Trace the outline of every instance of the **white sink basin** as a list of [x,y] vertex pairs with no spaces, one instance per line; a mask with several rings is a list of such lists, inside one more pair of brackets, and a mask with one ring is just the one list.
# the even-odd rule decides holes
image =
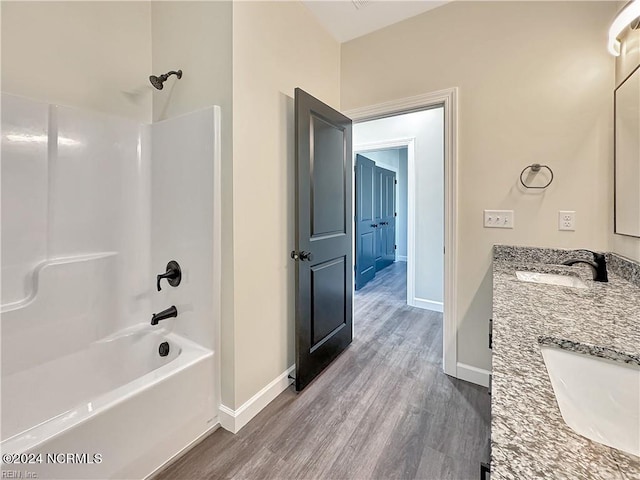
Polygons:
[[586,289],[587,285],[578,277],[569,275],[564,275],[543,273],[526,271],[516,271],[516,277],[521,281],[561,286]]
[[565,350],[555,347],[540,345],[543,356],[561,414],[566,424],[579,434],[600,443],[640,457],[640,366],[632,365]]

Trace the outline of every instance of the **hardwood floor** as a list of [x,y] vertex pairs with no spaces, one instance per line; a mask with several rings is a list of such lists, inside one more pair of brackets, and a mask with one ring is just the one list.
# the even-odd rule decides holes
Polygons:
[[352,345],[308,387],[298,395],[291,388],[280,395],[236,435],[219,429],[157,476],[154,480],[228,479],[448,479],[463,480],[480,478],[480,462],[489,460],[490,399],[485,388],[446,376],[442,371],[442,314],[406,306],[406,263],[398,262],[384,270],[355,296],[354,340]]

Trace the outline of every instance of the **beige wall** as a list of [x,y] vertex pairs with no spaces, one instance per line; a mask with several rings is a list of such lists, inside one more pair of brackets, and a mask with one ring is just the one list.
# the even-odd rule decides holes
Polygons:
[[300,2],[233,2],[233,106],[233,158],[235,341],[235,398],[233,404],[225,403],[229,408],[237,408],[294,363],[294,264],[288,256],[294,245],[294,151],[293,96],[295,87],[300,87],[332,106],[338,107],[340,96],[340,45],[322,29],[308,10]]
[[153,120],[158,121],[212,105],[221,105],[222,119],[222,252],[222,275],[221,374],[221,387],[222,401],[226,406],[233,402],[234,381],[233,248],[233,201],[232,106],[232,3],[225,1],[155,1],[151,8],[152,30],[152,68],[156,76],[171,70],[183,69],[183,77],[178,81],[173,77],[165,83],[165,88],[160,91],[154,89],[153,100]]
[[151,68],[151,43],[150,2],[15,2],[3,1],[1,5],[2,27],[2,91],[48,102],[74,106],[126,117],[142,122],[149,122],[151,118],[151,87],[147,79]]
[[[607,249],[610,235],[612,138],[612,89],[614,82],[614,61],[606,49],[606,33],[617,8],[615,2],[455,2],[342,45],[341,108],[345,110],[456,86],[460,88],[459,119],[459,196],[458,325],[458,362],[489,370],[491,354],[487,347],[487,321],[492,311],[491,247],[494,243]],[[522,168],[535,162],[551,165],[555,173],[555,182],[544,192],[522,191],[517,180]],[[515,229],[508,231],[482,228],[482,209],[515,209]],[[577,229],[574,233],[557,231],[558,210],[577,210]]]
[[[616,78],[615,85],[618,86],[640,63],[640,29],[636,30],[628,30],[626,34],[622,39],[621,55],[616,58]],[[640,239],[638,238],[612,234],[611,243],[611,250],[629,258],[640,261]]]
[[232,2],[222,1],[162,1],[152,3],[152,65],[154,74],[159,75],[168,71],[182,69],[183,77],[177,83],[174,76],[166,83],[162,92],[154,89],[153,102],[153,120],[157,121],[213,105],[220,105],[225,117],[231,118],[232,65]]

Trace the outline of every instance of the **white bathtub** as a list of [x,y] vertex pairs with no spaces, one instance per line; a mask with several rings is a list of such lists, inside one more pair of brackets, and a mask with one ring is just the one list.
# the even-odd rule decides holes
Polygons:
[[[9,365],[3,365],[1,419],[2,442],[0,446],[3,455],[14,455],[1,466],[3,471],[22,472],[22,479],[34,474],[41,479],[63,479],[144,478],[199,437],[217,425],[217,410],[215,405],[213,352],[175,334],[164,334],[161,327],[140,325],[91,344],[87,348],[30,368],[13,372]],[[166,357],[159,356],[159,345],[167,341],[171,349]]]

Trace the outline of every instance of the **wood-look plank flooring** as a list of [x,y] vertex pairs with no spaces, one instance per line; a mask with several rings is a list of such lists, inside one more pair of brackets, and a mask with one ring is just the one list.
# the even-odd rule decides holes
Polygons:
[[384,270],[355,296],[354,339],[353,344],[299,395],[291,387],[280,395],[236,435],[219,429],[158,475],[153,480],[240,479],[388,479],[463,480],[480,478],[480,462],[489,460],[490,400],[486,389],[445,375],[442,371],[442,314],[406,306],[406,263],[398,262]]

